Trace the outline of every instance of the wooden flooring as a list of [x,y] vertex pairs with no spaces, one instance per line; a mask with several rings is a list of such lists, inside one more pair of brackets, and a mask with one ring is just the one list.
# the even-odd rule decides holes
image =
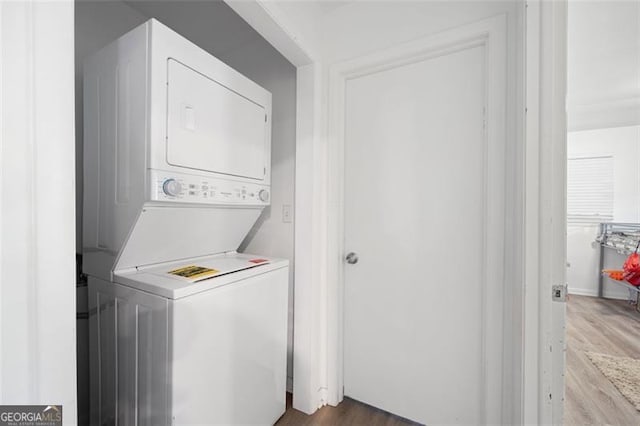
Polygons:
[[287,394],[287,410],[276,424],[278,426],[340,426],[344,425],[365,426],[396,426],[417,425],[416,423],[351,399],[346,397],[337,407],[325,406],[310,416],[296,410],[291,407],[291,395]]
[[624,301],[601,299],[583,296],[570,295],[567,305],[567,351],[566,358],[567,370],[565,378],[565,407],[564,424],[569,425],[640,425],[640,414],[619,392],[586,357],[585,351],[589,351],[618,356],[640,358],[640,313],[636,312],[635,308]]

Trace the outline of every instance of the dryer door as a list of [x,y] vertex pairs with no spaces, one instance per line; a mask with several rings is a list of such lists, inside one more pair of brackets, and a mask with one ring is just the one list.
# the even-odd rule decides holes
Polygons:
[[175,60],[168,59],[167,132],[167,162],[171,165],[210,172],[259,180],[263,180],[266,173],[266,151],[268,147],[266,135],[266,112],[264,107]]

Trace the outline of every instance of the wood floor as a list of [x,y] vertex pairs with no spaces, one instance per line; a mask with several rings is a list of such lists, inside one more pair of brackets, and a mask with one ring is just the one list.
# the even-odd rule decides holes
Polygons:
[[344,425],[365,426],[395,426],[418,425],[413,422],[351,399],[346,398],[337,407],[325,406],[310,416],[296,410],[291,407],[291,395],[287,394],[287,410],[276,424],[278,426],[340,426]]
[[600,372],[585,355],[585,351],[589,351],[618,356],[640,358],[640,315],[635,308],[624,301],[601,299],[583,296],[570,295],[567,305],[567,352],[566,356],[567,370],[565,378],[565,411],[564,424],[569,425],[640,425],[640,414]]

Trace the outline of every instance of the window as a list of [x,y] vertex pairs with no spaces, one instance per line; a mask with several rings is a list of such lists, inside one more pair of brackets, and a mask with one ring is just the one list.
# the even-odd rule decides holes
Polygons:
[[609,222],[613,220],[614,195],[613,166],[613,156],[600,156],[598,157],[569,158],[567,172],[567,215],[568,223],[581,224],[593,224],[603,222]]

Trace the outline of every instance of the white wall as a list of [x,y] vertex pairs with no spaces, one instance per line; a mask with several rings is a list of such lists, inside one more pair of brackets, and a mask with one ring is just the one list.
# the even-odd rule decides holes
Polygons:
[[[351,2],[339,8],[328,11],[318,25],[322,35],[322,54],[328,63],[334,63],[386,48],[460,25],[474,22],[500,14],[507,14],[510,34],[516,30],[516,17],[517,4],[511,1],[369,1],[367,2]],[[515,39],[510,39],[512,54],[515,47]]]
[[24,1],[20,2],[0,2],[0,67],[1,85],[0,112],[2,127],[0,145],[0,405],[36,404],[40,405],[63,404],[63,424],[76,425],[76,373],[74,300],[75,296],[74,233],[74,163],[73,2],[51,2]]
[[[569,132],[567,158],[574,158],[594,156],[612,156],[614,163],[614,222],[640,223],[640,126],[625,127]],[[598,225],[569,224],[567,231],[567,260],[570,266],[567,271],[567,279],[570,293],[597,296],[598,292],[599,258],[599,246],[593,244],[598,231]],[[624,288],[605,281],[604,292],[605,297],[627,299],[628,291]],[[621,269],[625,257],[606,249],[605,268]]]

